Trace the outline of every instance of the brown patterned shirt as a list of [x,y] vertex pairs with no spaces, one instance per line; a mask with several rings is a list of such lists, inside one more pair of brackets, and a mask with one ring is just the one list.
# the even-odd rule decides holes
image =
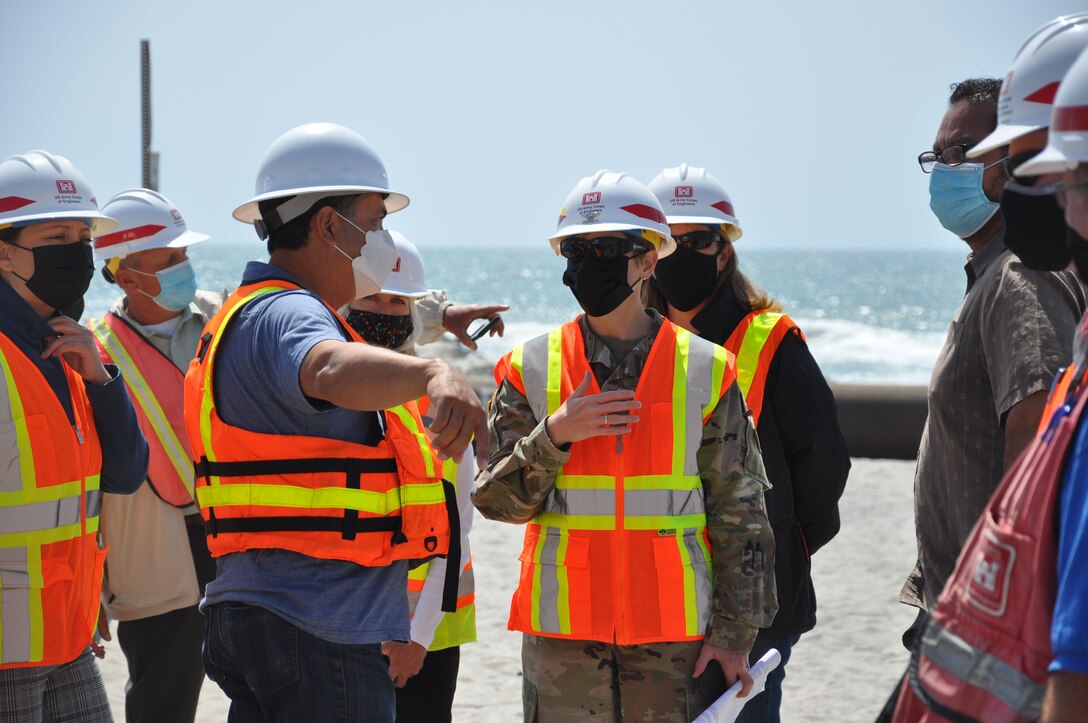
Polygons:
[[1069,361],[1076,324],[1085,308],[1085,293],[1075,275],[1069,272],[1039,272],[1028,269],[1005,246],[1000,234],[967,260],[967,292],[952,322],[943,348],[933,368],[928,394],[928,417],[920,445],[915,481],[915,509],[918,562],[900,594],[900,601],[929,610],[933,607],[974,524],[1003,476],[1005,448],[1004,420],[1010,409],[1033,393],[1048,389],[1058,369]]

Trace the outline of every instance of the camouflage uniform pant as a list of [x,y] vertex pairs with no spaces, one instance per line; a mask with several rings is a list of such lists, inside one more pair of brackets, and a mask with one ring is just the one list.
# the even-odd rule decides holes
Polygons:
[[705,700],[691,675],[702,641],[622,646],[600,642],[557,639],[525,634],[522,646],[524,723],[569,723],[581,721],[608,722],[650,722],[687,723],[701,713],[713,699]]

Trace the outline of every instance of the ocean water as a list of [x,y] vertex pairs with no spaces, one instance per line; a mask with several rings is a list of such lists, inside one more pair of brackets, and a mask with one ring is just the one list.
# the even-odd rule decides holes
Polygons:
[[[882,384],[926,384],[950,321],[965,290],[965,248],[951,244],[947,251],[925,253],[882,250],[749,249],[742,242],[738,247],[742,272],[777,298],[802,329],[826,377],[832,381]],[[422,248],[429,285],[446,290],[452,300],[464,303],[495,302],[508,304],[505,338],[481,339],[479,354],[492,362],[513,346],[572,318],[580,309],[560,279],[566,263],[543,248],[478,249]],[[189,249],[203,289],[235,288],[246,260],[264,257],[262,244],[218,243],[213,241]],[[102,314],[118,293],[97,274],[86,299],[88,315]]]

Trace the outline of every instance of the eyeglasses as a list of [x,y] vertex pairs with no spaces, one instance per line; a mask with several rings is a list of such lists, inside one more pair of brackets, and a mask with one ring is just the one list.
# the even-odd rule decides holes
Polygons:
[[938,152],[930,151],[921,152],[917,159],[922,171],[927,174],[932,172],[934,166],[938,161],[949,166],[957,166],[962,164],[967,160],[966,153],[970,148],[974,147],[975,143],[961,143],[949,145]]
[[724,242],[722,237],[718,232],[707,230],[700,230],[673,237],[678,247],[680,247],[691,250],[700,250],[708,247],[717,242]]
[[596,259],[606,260],[614,259],[632,252],[641,255],[651,250],[649,246],[642,242],[629,237],[611,236],[591,239],[575,236],[562,239],[560,243],[560,254],[564,257],[571,260],[581,260],[588,250]]
[[1039,154],[1042,148],[1024,151],[1009,156],[1006,160],[1005,167],[1011,178],[1016,175],[1016,182],[1021,186],[1033,187],[1040,176],[1017,176],[1016,172],[1019,167]]

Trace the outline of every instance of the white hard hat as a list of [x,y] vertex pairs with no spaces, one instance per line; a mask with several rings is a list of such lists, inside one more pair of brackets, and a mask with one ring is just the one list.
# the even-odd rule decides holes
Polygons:
[[635,178],[627,174],[602,170],[591,176],[581,179],[568,196],[561,210],[557,230],[549,240],[554,251],[558,255],[561,238],[582,234],[611,231],[636,231],[656,249],[661,258],[675,251],[675,243],[671,237],[664,213],[654,194]]
[[967,158],[975,158],[1031,132],[1048,127],[1050,120],[1050,112],[1061,82],[1075,60],[1088,45],[1088,13],[1057,17],[1033,32],[1021,48],[1003,82],[998,103],[998,125],[994,131],[967,152]]
[[402,233],[395,231],[390,231],[396,251],[397,257],[393,268],[381,290],[381,293],[416,298],[426,296],[430,293],[425,278],[423,262],[417,249]]
[[385,166],[372,146],[359,134],[341,125],[325,122],[304,124],[288,131],[275,140],[266,152],[257,175],[255,197],[237,208],[233,214],[234,218],[245,223],[253,223],[261,218],[257,203],[270,199],[295,197],[277,208],[281,223],[286,223],[309,210],[317,201],[326,197],[374,192],[384,194],[386,213],[398,212],[409,204],[408,196],[390,190]]
[[122,191],[109,200],[103,207],[103,211],[119,222],[118,230],[94,239],[94,258],[98,261],[157,248],[173,248],[184,247],[209,239],[208,235],[188,230],[185,220],[177,209],[167,198],[152,190],[139,188]]
[[1088,52],[1084,52],[1076,60],[1063,80],[1055,99],[1051,115],[1048,145],[1040,153],[1017,168],[1015,174],[1030,176],[1064,172],[1075,168],[1080,163],[1088,162]]
[[730,242],[735,242],[743,235],[729,196],[721,183],[703,168],[689,167],[685,162],[676,167],[665,169],[649,183],[649,187],[664,209],[669,224],[699,224],[720,225]]
[[99,212],[94,194],[85,178],[67,158],[42,151],[30,151],[21,155],[13,155],[0,164],[0,229],[16,226],[23,226],[52,219],[65,219],[84,220],[89,224],[93,236],[111,231],[117,227],[117,221]]

